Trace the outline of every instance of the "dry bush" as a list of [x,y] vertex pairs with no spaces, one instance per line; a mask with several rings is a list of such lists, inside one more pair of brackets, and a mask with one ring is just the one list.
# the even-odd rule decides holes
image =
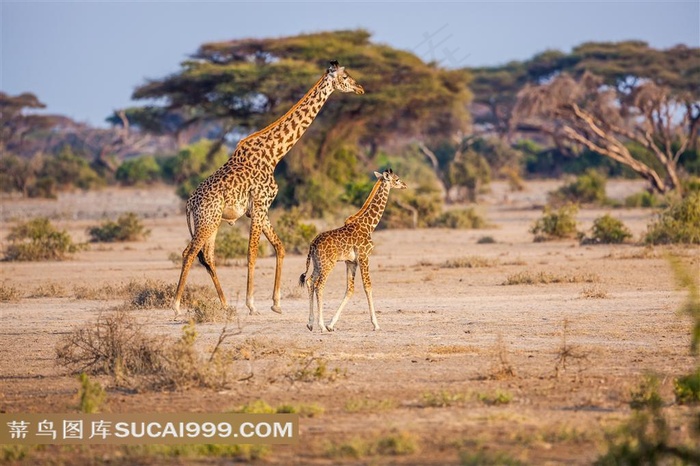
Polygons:
[[19,301],[21,297],[21,293],[19,289],[10,285],[1,284],[0,287],[0,302],[14,302]]
[[578,363],[578,371],[576,377],[579,377],[584,368],[583,363],[588,362],[588,354],[580,350],[574,346],[568,343],[569,322],[566,318],[563,323],[561,344],[556,354],[554,371],[555,373],[555,378],[559,378],[561,374],[566,371],[568,363],[572,360]]
[[142,331],[142,327],[127,310],[120,308],[99,316],[95,322],[74,330],[61,341],[56,349],[58,362],[76,372],[84,372],[92,375],[103,374],[112,375],[117,377],[152,374],[160,372],[163,367],[163,349],[162,339],[145,335]]
[[56,350],[58,363],[73,371],[91,374],[104,374],[114,376],[116,384],[147,389],[182,389],[190,387],[221,388],[228,385],[230,374],[230,363],[233,359],[232,353],[222,347],[225,340],[240,331],[231,331],[224,327],[214,348],[208,353],[200,352],[196,347],[197,333],[192,322],[185,326],[180,338],[173,342],[157,336],[149,336],[142,332],[143,325],[136,321],[131,313],[123,308],[118,308],[107,314],[100,315],[97,320],[73,331],[62,340]]

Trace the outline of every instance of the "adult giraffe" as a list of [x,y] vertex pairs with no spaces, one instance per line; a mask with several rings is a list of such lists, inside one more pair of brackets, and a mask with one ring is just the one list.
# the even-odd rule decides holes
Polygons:
[[336,61],[332,61],[329,68],[313,87],[283,116],[265,128],[241,140],[227,162],[198,186],[186,203],[186,214],[191,240],[183,252],[183,262],[174,303],[177,318],[188,273],[196,255],[210,274],[222,305],[226,306],[226,300],[214,267],[214,248],[217,231],[222,219],[232,224],[244,214],[251,219],[248,253],[248,266],[246,304],[251,314],[257,314],[254,302],[254,270],[261,232],[265,235],[275,249],[276,259],[272,310],[280,314],[280,283],[282,263],[285,254],[283,245],[271,225],[268,215],[268,210],[278,191],[274,176],[275,167],[309,127],[326,101],[335,90],[363,94],[364,90]]

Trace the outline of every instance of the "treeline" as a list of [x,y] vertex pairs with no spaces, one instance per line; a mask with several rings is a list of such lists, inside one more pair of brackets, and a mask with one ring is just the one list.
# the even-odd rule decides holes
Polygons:
[[65,187],[87,189],[110,184],[135,185],[159,182],[172,183],[184,199],[203,178],[223,163],[239,138],[268,124],[288,110],[322,74],[330,59],[338,59],[367,91],[363,96],[334,95],[302,139],[278,167],[276,174],[280,190],[276,203],[284,208],[297,207],[316,217],[349,204],[360,205],[371,186],[371,171],[391,166],[414,188],[398,194],[388,211],[389,224],[404,225],[438,221],[444,202],[474,201],[491,179],[508,179],[513,189],[521,189],[523,178],[587,173],[591,168],[606,176],[643,177],[657,193],[682,192],[686,178],[699,175],[698,130],[700,123],[700,50],[681,46],[659,51],[642,42],[585,43],[570,52],[546,51],[528,60],[487,68],[447,70],[407,52],[372,42],[366,30],[328,32],[270,39],[248,39],[204,44],[174,74],[147,82],[135,89],[134,98],[163,103],[120,110],[108,118],[112,129],[90,131],[63,117],[42,117],[30,112],[43,104],[31,93],[13,97],[0,92],[2,135],[0,174],[1,189],[29,196],[52,196]]

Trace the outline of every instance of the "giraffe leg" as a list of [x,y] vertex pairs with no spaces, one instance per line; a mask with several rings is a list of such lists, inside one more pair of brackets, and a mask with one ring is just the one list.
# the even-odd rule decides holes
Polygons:
[[274,281],[273,298],[273,303],[271,310],[277,313],[282,313],[280,302],[280,286],[283,260],[285,256],[285,250],[281,241],[273,229],[268,218],[266,216],[262,226],[262,231],[263,233],[275,249],[276,259],[276,265]]
[[344,297],[340,305],[332,319],[329,325],[326,327],[328,331],[334,331],[334,327],[337,322],[338,321],[342,311],[349,300],[353,294],[354,290],[354,281],[357,268],[357,261],[346,261],[346,267],[347,281],[346,292]]
[[261,232],[262,232],[261,219],[256,217],[255,215],[251,215],[251,223],[249,239],[248,256],[248,269],[246,295],[246,306],[248,307],[250,315],[259,314],[255,307],[254,300],[254,272]]
[[174,302],[175,318],[177,318],[179,314],[181,300],[184,290],[187,277],[193,262],[195,258],[204,245],[205,239],[199,236],[195,236],[190,242],[183,252],[183,261],[175,298]]
[[373,303],[372,294],[372,289],[371,282],[369,274],[369,262],[367,257],[360,257],[359,260],[360,269],[364,287],[368,302],[370,313],[370,317],[375,331],[380,329],[377,320]]
[[198,257],[200,261],[204,266],[212,279],[222,306],[227,307],[227,302],[216,272],[215,265],[215,257],[214,253],[215,247],[216,231],[205,243],[201,251],[199,252]]

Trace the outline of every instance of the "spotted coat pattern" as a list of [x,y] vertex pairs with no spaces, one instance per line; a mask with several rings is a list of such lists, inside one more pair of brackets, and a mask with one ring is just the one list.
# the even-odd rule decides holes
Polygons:
[[[306,271],[300,277],[300,285],[306,285],[309,293],[309,317],[307,328],[312,331],[316,323],[321,331],[333,331],[343,309],[354,292],[354,281],[357,268],[359,266],[370,312],[370,318],[375,331],[379,329],[372,298],[372,289],[369,271],[369,257],[373,248],[372,233],[376,228],[384,212],[391,188],[406,189],[406,184],[389,169],[382,174],[374,172],[378,179],[364,204],[358,212],[347,219],[342,227],[321,233],[312,241],[306,263]],[[328,326],[325,325],[323,317],[323,293],[328,276],[338,261],[345,261],[347,277],[346,293],[340,305]],[[314,296],[318,310],[318,320],[314,322]],[[313,262],[313,274],[307,279],[310,262]]]
[[267,212],[279,189],[274,179],[274,170],[277,165],[310,126],[326,101],[335,90],[364,94],[363,88],[340,67],[337,62],[331,62],[331,66],[313,87],[287,113],[267,127],[241,140],[227,162],[201,183],[186,202],[186,214],[191,240],[183,252],[183,261],[174,304],[177,317],[187,277],[194,260],[197,256],[211,277],[222,305],[226,306],[226,299],[216,273],[214,255],[216,233],[222,219],[232,224],[244,214],[251,219],[248,253],[248,273],[246,293],[246,304],[251,314],[257,313],[254,302],[254,270],[261,232],[274,247],[276,258],[272,311],[280,313],[280,283],[282,263],[285,253],[283,245],[271,225]]

